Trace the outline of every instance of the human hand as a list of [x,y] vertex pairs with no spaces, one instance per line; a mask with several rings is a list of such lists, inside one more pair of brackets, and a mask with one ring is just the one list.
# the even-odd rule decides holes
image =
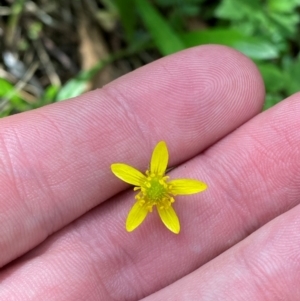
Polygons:
[[[263,82],[254,64],[236,51],[220,46],[205,46],[187,50],[155,62],[117,80],[103,88],[74,99],[0,120],[1,195],[0,200],[0,263],[3,267],[0,274],[0,301],[19,300],[137,300],[144,297],[147,301],[162,300],[300,300],[299,282],[300,274],[300,209],[299,205],[300,177],[300,95],[296,94],[273,108],[260,114],[264,96]],[[177,197],[174,206],[181,222],[181,232],[177,236],[166,229],[156,213],[149,214],[145,221],[132,234],[125,231],[126,216],[134,202],[134,192],[110,172],[110,165],[115,162],[125,162],[145,171],[154,145],[161,140],[166,141],[170,152],[170,166],[177,166],[169,173],[172,178],[193,178],[206,182],[209,188],[205,192],[185,197]]]

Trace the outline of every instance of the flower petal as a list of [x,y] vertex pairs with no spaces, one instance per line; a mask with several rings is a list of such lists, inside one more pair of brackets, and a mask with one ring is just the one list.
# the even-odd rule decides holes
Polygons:
[[189,179],[176,179],[168,182],[169,186],[170,184],[169,192],[174,195],[185,195],[197,193],[203,191],[207,189],[207,185],[204,183],[197,180]]
[[115,163],[111,165],[111,169],[114,174],[119,178],[125,182],[136,186],[141,186],[141,185],[146,179],[145,175],[144,175],[139,171],[133,167],[130,166],[126,164],[120,163]]
[[149,211],[145,205],[141,205],[139,201],[134,204],[134,205],[131,209],[128,215],[126,222],[126,229],[129,233],[130,232],[137,228],[143,221],[146,217]]
[[164,175],[168,164],[168,159],[169,155],[168,154],[168,150],[165,142],[164,141],[160,141],[156,146],[153,151],[151,159],[150,168],[150,172],[161,175]]
[[163,208],[163,209],[158,206],[157,205],[157,209],[160,217],[162,221],[169,230],[174,233],[177,234],[180,232],[180,225],[179,220],[175,211],[172,206],[171,206],[166,209],[167,208]]

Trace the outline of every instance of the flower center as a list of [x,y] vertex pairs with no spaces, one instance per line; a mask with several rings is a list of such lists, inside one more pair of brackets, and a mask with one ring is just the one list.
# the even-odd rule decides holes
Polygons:
[[174,202],[174,198],[170,195],[169,190],[169,186],[166,181],[170,177],[154,174],[146,171],[147,178],[140,188],[136,186],[135,190],[141,189],[140,193],[135,197],[139,202],[141,206],[146,205],[147,208],[151,213],[153,205],[157,205],[162,209],[167,208]]
[[148,177],[146,182],[145,184],[146,188],[145,190],[145,194],[149,200],[153,201],[151,202],[156,202],[160,200],[161,198],[165,196],[167,187],[167,185],[164,180],[159,178],[160,177]]

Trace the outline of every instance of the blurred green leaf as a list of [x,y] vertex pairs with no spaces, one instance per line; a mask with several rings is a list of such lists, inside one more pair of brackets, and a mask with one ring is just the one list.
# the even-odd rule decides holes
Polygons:
[[175,0],[177,1],[171,0],[154,0],[155,4],[157,4],[162,7],[171,8],[172,11],[173,9],[173,13],[176,11],[182,15],[189,16],[194,16],[198,13],[199,13],[201,9],[201,4],[206,0],[183,0],[185,1],[179,0]]
[[257,37],[249,37],[238,31],[233,29],[210,29],[208,30],[196,31],[183,34],[181,37],[187,47],[189,47],[206,44],[220,44],[232,47],[240,51],[251,58],[260,60],[263,59],[273,59],[278,57],[278,51],[275,45],[268,42],[263,38]]
[[149,31],[153,39],[155,44],[159,50],[163,55],[167,55],[181,50],[185,48],[184,44],[176,33],[168,23],[166,19],[164,19],[157,9],[147,0],[135,0],[137,8],[146,27]]
[[[30,109],[31,109],[31,105],[25,101],[20,97],[18,92],[13,85],[4,79],[0,78],[0,97],[5,104],[3,108],[1,108],[1,115],[1,116],[5,116],[13,110],[20,111],[18,112],[26,111]],[[1,103],[0,102],[0,107],[1,107]]]
[[2,78],[0,78],[0,97],[4,99],[4,98],[13,99],[17,101],[21,100],[21,99],[18,95],[18,94],[15,90],[14,86],[9,82],[6,80]]
[[0,118],[6,117],[10,115],[11,113],[11,108],[4,108],[4,109],[0,111]]
[[32,22],[29,26],[28,32],[28,36],[33,40],[35,40],[39,38],[40,36],[40,34],[42,30],[42,26],[43,26],[41,22]]
[[300,56],[299,56],[295,59],[288,58],[285,61],[283,68],[286,73],[287,79],[286,88],[288,95],[295,93],[299,91],[300,91]]
[[236,41],[232,47],[233,47],[253,59],[262,60],[269,59],[273,59],[278,57],[278,51],[276,48],[276,46],[269,43],[262,38],[258,37],[244,37],[244,41]]
[[217,8],[215,12],[215,13],[217,17],[232,20],[241,20],[246,16],[253,14],[253,10],[257,15],[261,10],[262,6],[261,1],[257,0],[242,0],[244,1],[236,0],[223,0]]
[[75,97],[80,95],[86,91],[88,82],[86,79],[76,78],[74,78],[70,80],[58,91],[56,98],[56,101],[60,101]]
[[20,112],[27,111],[31,109],[32,109],[32,105],[26,102],[20,98],[16,97],[12,97],[10,100],[10,103],[14,109]]
[[0,78],[0,96],[2,96],[2,97],[12,90],[14,88],[13,85],[4,79],[2,78]]
[[200,11],[200,7],[199,6],[190,4],[191,5],[186,5],[182,7],[181,11],[182,15],[189,16],[197,16],[197,13],[198,15]]
[[172,7],[176,5],[177,3],[176,1],[172,0],[155,0],[155,4],[157,4],[164,7]]
[[298,0],[291,0],[287,1],[279,0],[269,0],[268,3],[268,7],[270,10],[275,12],[275,11],[283,13],[293,13],[296,7],[300,5],[300,1]]
[[66,82],[66,83],[58,92],[56,96],[56,101],[60,101],[75,97],[80,95],[86,91],[89,81],[93,78],[96,73],[114,59],[113,55],[105,60],[101,60],[92,68],[88,70],[82,71],[74,78]]
[[43,94],[40,98],[38,102],[33,105],[34,108],[38,108],[45,105],[55,102],[56,98],[57,95],[60,88],[61,87],[51,85],[47,87]]
[[284,1],[272,0],[261,1],[259,0],[246,0],[242,1],[238,0],[223,0],[217,8],[215,14],[218,18],[231,20],[233,27],[237,27],[242,30],[247,30],[247,34],[253,34],[271,38],[274,42],[276,41],[283,40],[287,37],[291,38],[295,34],[299,20],[298,12],[296,11],[296,7],[300,5],[299,0]]
[[266,96],[264,105],[263,110],[266,110],[275,105],[281,101],[282,101],[283,97],[281,95],[274,93],[267,93]]
[[137,21],[136,14],[134,7],[135,0],[125,0],[127,1],[121,0],[115,0],[115,3],[118,9],[120,16],[126,35],[127,39],[129,42],[133,40],[134,33],[136,26]]
[[274,12],[269,14],[270,20],[272,20],[275,25],[277,25],[278,29],[286,36],[288,36],[290,37],[295,33],[297,24],[299,23],[299,18],[298,14],[282,14]]
[[271,63],[259,63],[257,65],[263,77],[266,88],[267,91],[270,92],[274,93],[275,92],[279,92],[285,89],[286,87],[287,78],[285,73],[277,66]]

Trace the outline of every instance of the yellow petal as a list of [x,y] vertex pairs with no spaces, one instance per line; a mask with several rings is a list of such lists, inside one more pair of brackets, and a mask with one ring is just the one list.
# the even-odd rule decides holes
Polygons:
[[119,178],[125,182],[136,186],[141,186],[141,185],[146,179],[145,174],[144,176],[141,172],[134,168],[126,164],[120,163],[116,163],[111,165],[111,169],[114,174]]
[[165,208],[161,209],[158,205],[157,208],[160,217],[162,221],[169,230],[174,233],[177,234],[180,232],[180,225],[179,220],[175,211],[172,206],[171,206],[166,209]]
[[168,150],[165,142],[164,141],[160,141],[156,146],[153,151],[151,159],[150,168],[150,172],[155,173],[160,175],[164,175],[165,172],[168,164]]
[[129,212],[126,222],[126,229],[129,233],[130,232],[137,228],[143,221],[146,217],[149,211],[148,210],[145,205],[141,205],[140,202],[136,202]]
[[176,195],[180,194],[181,195],[185,195],[197,193],[203,191],[207,189],[207,185],[204,183],[197,180],[189,179],[176,179],[168,182],[169,185],[171,185],[169,190],[171,194]]

